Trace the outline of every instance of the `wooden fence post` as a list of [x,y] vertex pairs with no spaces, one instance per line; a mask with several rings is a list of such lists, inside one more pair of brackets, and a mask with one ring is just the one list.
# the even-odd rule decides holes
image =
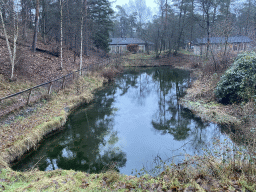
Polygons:
[[66,88],[65,87],[65,78],[67,77],[64,76],[62,84],[62,89]]
[[52,94],[51,93],[52,86],[52,82],[51,82],[48,89],[48,95]]
[[27,106],[29,103],[31,94],[32,90],[33,89],[30,89],[27,101]]

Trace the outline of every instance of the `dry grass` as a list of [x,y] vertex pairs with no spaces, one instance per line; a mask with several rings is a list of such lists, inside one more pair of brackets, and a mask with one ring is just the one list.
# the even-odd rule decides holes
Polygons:
[[235,115],[233,106],[225,106],[220,104],[215,101],[215,99],[213,91],[215,88],[220,77],[217,73],[212,74],[214,75],[208,75],[198,80],[194,81],[192,87],[187,90],[187,93],[184,98],[181,99],[182,104],[194,112],[204,120],[214,122],[220,124],[224,124],[241,125],[242,121],[239,117]]
[[221,124],[236,124],[240,126],[246,125],[248,129],[255,127],[255,118],[256,112],[255,107],[255,103],[254,101],[244,104],[223,105],[218,103],[215,98],[213,92],[220,78],[220,74],[215,73],[212,75],[205,76],[202,78],[197,79],[199,80],[194,81],[192,87],[187,90],[187,95],[183,98],[181,100],[184,105],[206,120],[214,122]]
[[[224,57],[222,53],[220,54],[216,54],[212,57],[211,53],[208,60],[204,60],[198,57],[196,60],[193,56],[193,60],[191,63],[191,68],[195,67],[197,69],[193,71],[193,75],[198,79],[193,82],[192,87],[187,90],[187,94],[182,100],[183,104],[205,119],[218,123],[223,124],[237,124],[241,126],[242,124],[246,124],[246,126],[250,126],[255,122],[252,117],[248,117],[248,113],[252,116],[256,115],[255,106],[255,102],[249,102],[248,104],[244,104],[222,105],[216,102],[214,94],[214,90],[219,82],[220,78],[225,71],[230,65],[235,57],[235,55],[228,55]],[[245,121],[247,118],[248,122]]]
[[65,124],[67,116],[68,116],[71,110],[86,102],[90,102],[93,98],[92,92],[103,84],[103,78],[97,75],[90,74],[86,77],[80,77],[75,83],[74,88],[70,87],[62,91],[56,96],[55,96],[50,99],[33,113],[26,118],[17,119],[10,124],[4,125],[1,128],[0,132],[1,142],[0,146],[1,152],[1,156],[5,162],[9,163],[22,155],[27,151],[32,148],[36,148],[38,143],[44,136],[53,131],[60,128]]
[[123,57],[123,58],[132,59],[136,59],[134,60],[139,59],[153,59],[155,58],[155,54],[154,52],[150,52],[150,54],[142,53],[138,53],[134,54],[132,53],[128,53],[124,56]]
[[19,92],[28,88],[32,87],[34,84],[29,81],[25,80],[23,81],[19,81],[7,82],[9,81],[5,79],[3,75],[0,74],[0,98],[2,98],[6,96],[14,93]]
[[[214,72],[213,68],[209,67],[212,63],[210,62],[203,65],[200,64],[197,70],[194,74],[197,78],[197,80],[193,82],[192,87],[188,89],[185,97],[181,99],[181,103],[186,107],[192,110],[196,115],[200,116],[203,120],[214,122],[226,126],[229,131],[227,131],[232,137],[234,141],[240,145],[245,145],[248,152],[250,152],[250,156],[256,156],[255,150],[256,142],[255,138],[256,136],[256,104],[253,100],[247,103],[236,104],[228,105],[223,105],[218,103],[215,98],[214,94],[214,90],[221,76],[225,70],[228,65],[227,65],[217,72]],[[206,67],[204,66],[208,66],[210,69],[206,71]],[[254,158],[250,159],[254,162]],[[228,61],[231,62],[232,60]]]
[[106,68],[101,72],[103,77],[109,81],[109,82],[115,79],[113,78],[123,69],[119,68],[119,69],[111,67],[107,67],[109,68]]
[[210,157],[189,157],[183,164],[166,166],[164,170],[157,177],[153,177],[147,174],[141,175],[140,177],[132,176],[122,175],[112,170],[99,174],[88,174],[83,172],[68,170],[58,170],[42,172],[42,171],[33,170],[29,172],[16,172],[9,169],[2,169],[0,172],[0,188],[9,191],[255,191],[256,189],[256,168],[244,161],[228,162],[222,162]]
[[[30,148],[36,147],[38,142],[44,135],[60,127],[64,124],[68,114],[82,103],[87,102],[93,99],[92,91],[102,85],[103,81],[102,75],[112,73],[111,68],[106,71],[102,71],[97,73],[90,73],[84,78],[80,77],[76,80],[73,86],[68,87],[62,91],[58,95],[48,99],[44,105],[25,119],[18,119],[11,124],[1,127],[0,136],[6,142],[1,142],[1,148],[0,167],[5,168],[0,170],[0,190],[13,191],[128,191],[132,190],[137,191],[247,191],[256,191],[256,169],[254,164],[244,158],[247,155],[239,151],[233,152],[231,156],[224,156],[225,151],[218,151],[222,158],[216,159],[206,153],[206,157],[190,157],[182,164],[166,166],[164,171],[158,177],[153,177],[146,174],[140,177],[122,175],[111,170],[100,174],[87,174],[87,173],[64,170],[59,170],[44,172],[34,170],[22,173],[10,170],[7,163],[21,155]],[[196,112],[201,111],[199,115],[207,117],[218,116],[217,120],[226,116],[221,122],[235,122],[239,121],[243,118],[245,113],[253,114],[254,103],[249,103],[236,109],[239,113],[241,117],[235,117],[236,111],[227,112],[236,107],[232,106],[223,106],[214,102],[214,96],[211,92],[216,83],[218,76],[204,77],[207,79],[202,79],[195,82],[183,101],[192,106]],[[231,121],[232,117],[237,119]],[[256,151],[253,145],[252,150]],[[250,161],[254,156],[250,156]]]

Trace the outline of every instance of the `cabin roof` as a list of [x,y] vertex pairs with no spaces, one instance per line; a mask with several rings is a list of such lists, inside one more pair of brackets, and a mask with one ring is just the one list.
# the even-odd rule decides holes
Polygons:
[[[228,41],[226,42],[231,43],[250,43],[252,41],[249,37],[245,36],[234,36],[232,37],[228,37]],[[210,37],[210,44],[221,44],[225,43],[225,37]],[[203,44],[207,44],[207,38],[197,38],[194,43],[196,45]]]

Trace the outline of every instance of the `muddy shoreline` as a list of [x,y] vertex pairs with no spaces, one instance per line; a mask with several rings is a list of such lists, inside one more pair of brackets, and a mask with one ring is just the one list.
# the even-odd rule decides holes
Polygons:
[[[103,79],[100,79],[101,82],[100,85],[93,89],[90,89],[90,96],[70,102],[70,101],[68,105],[63,103],[63,106],[58,108],[62,111],[60,116],[55,116],[56,119],[52,121],[46,120],[47,124],[39,129],[45,130],[41,134],[37,135],[35,140],[32,138],[33,142],[28,140],[22,144],[17,146],[17,143],[15,146],[21,149],[15,149],[19,152],[13,151],[5,148],[1,150],[4,155],[2,156],[4,161],[10,165],[18,161],[27,154],[34,150],[38,147],[37,144],[43,139],[50,136],[52,133],[57,132],[62,129],[65,124],[68,117],[72,112],[81,106],[85,104],[89,104],[93,101],[93,97],[92,92],[97,89],[103,86]],[[199,97],[196,98],[193,92],[194,86],[195,81],[192,82],[192,87],[188,89],[187,94],[180,101],[183,106],[191,110],[196,115],[200,117],[205,121],[211,121],[215,123],[227,125],[234,125],[238,126],[241,124],[241,120],[225,112],[229,110],[226,106],[220,105],[215,102],[210,103],[206,101]],[[195,76],[196,71],[191,68],[186,57],[184,60],[180,59],[178,63],[174,62],[170,62],[164,65],[171,66],[177,68],[188,70]],[[72,100],[73,95],[69,95],[69,100]],[[151,66],[141,66],[144,67],[154,67],[155,65]],[[76,97],[80,97],[82,94],[80,95],[76,95]],[[137,67],[135,66],[128,66],[131,67]],[[166,63],[166,59],[163,61]],[[55,106],[50,106],[53,108]],[[45,122],[41,123],[44,124]]]
[[[100,87],[102,87],[104,79],[99,76],[88,78],[93,81],[90,86],[87,82],[86,90],[77,95],[76,92],[78,91],[74,89],[81,89],[81,85],[77,86],[72,84],[75,88],[70,87],[60,93],[61,94],[51,98],[45,103],[36,107],[31,113],[24,116],[20,116],[20,118],[12,118],[10,122],[6,122],[2,125],[3,131],[2,129],[2,141],[0,162],[0,166],[4,167],[8,164],[9,165],[23,157],[23,155],[28,153],[32,150],[36,149],[41,140],[48,136],[54,132],[61,130],[65,124],[68,117],[71,113],[82,105],[90,103],[93,99],[93,92]],[[7,139],[7,141],[5,144],[4,139]],[[16,136],[14,132],[18,133]],[[26,111],[26,108],[22,109]],[[16,128],[13,131],[12,128]]]
[[[179,165],[170,165],[158,177],[152,177],[146,174],[140,177],[123,175],[117,173],[110,170],[105,173],[95,174],[89,174],[82,172],[69,170],[39,171],[35,169],[27,172],[17,172],[12,170],[4,160],[0,156],[0,189],[7,190],[23,191],[28,190],[38,190],[42,191],[46,190],[55,191],[79,191],[83,190],[92,191],[102,191],[137,190],[178,191],[194,191],[198,190],[205,191],[222,191],[230,189],[229,191],[252,191],[256,190],[254,173],[256,169],[252,166],[248,166],[245,162],[238,162],[238,164],[232,161],[224,164],[209,156],[202,158],[195,157],[189,157],[189,160]],[[66,122],[68,115],[84,104],[92,102],[93,98],[93,91],[102,87],[105,80],[97,75],[95,77],[91,77],[79,83],[86,84],[86,91],[78,87],[64,91],[54,100],[50,100],[42,110],[42,113],[37,112],[42,121],[35,126],[29,126],[31,127],[41,129],[40,135],[44,135],[53,133],[57,133]],[[208,108],[210,104],[213,108],[229,110],[230,106],[220,106],[206,100],[202,101],[202,88],[195,93],[195,88],[196,81],[194,81],[188,91],[182,102],[186,99],[188,103],[195,107],[191,110],[200,117],[200,106]],[[15,144],[15,147],[22,148],[26,152],[30,148],[32,149],[37,147],[34,142],[40,143],[44,137],[37,136],[33,141],[28,139],[20,145]],[[196,75],[197,72],[185,61],[182,66],[180,63],[173,64],[174,68],[189,70]],[[1,153],[5,153],[5,159],[11,158],[6,154],[12,152],[7,146]],[[28,118],[28,123],[38,119]],[[21,156],[22,151],[13,153]],[[81,94],[76,94],[78,89]],[[61,99],[61,103],[55,101]],[[24,120],[15,123],[23,123]],[[4,128],[7,132],[9,129]],[[46,117],[47,113],[51,113]],[[32,132],[34,129],[30,129]],[[30,136],[25,134],[24,136]]]

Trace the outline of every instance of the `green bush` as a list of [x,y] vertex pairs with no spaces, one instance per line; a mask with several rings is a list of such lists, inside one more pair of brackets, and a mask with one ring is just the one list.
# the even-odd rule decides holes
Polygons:
[[244,101],[246,102],[256,94],[256,53],[254,52],[244,52],[246,53],[239,54],[230,68],[226,71],[217,85],[217,86],[214,92],[216,97],[218,101],[224,104],[238,103]]

